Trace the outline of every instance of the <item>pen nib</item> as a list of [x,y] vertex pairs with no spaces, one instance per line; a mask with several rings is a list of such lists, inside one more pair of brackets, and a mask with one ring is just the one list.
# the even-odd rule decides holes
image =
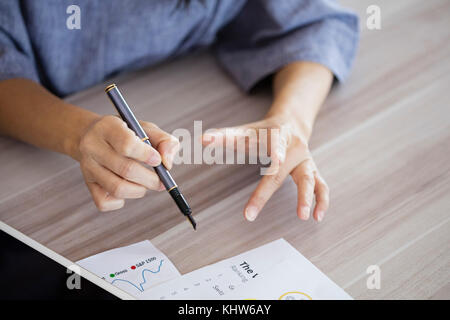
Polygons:
[[196,225],[197,225],[193,217],[191,217],[193,216],[189,214],[188,216],[187,214],[187,217],[191,224],[194,230],[196,230]]

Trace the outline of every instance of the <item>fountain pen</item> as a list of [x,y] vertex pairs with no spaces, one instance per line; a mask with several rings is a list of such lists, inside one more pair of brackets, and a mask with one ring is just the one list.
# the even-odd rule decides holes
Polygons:
[[[141,140],[151,146],[151,143],[147,135],[137,120],[118,88],[114,83],[105,88],[105,91],[115,107],[123,121],[127,124],[130,129],[134,131]],[[177,185],[168,171],[162,163],[154,168],[154,169],[165,187],[173,199],[183,215],[189,220],[195,231],[196,229],[196,223],[192,215],[192,211],[183,195],[179,190]]]

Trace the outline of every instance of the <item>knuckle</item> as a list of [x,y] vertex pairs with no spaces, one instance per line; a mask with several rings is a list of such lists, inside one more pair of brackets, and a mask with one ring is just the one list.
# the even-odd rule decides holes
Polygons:
[[313,185],[314,183],[314,177],[312,173],[307,172],[302,175],[302,180],[308,184]]
[[131,178],[136,165],[134,161],[130,160],[125,160],[121,163],[119,171],[119,175],[127,179]]
[[104,131],[109,129],[111,126],[111,125],[115,123],[114,116],[109,115],[103,117],[98,121],[94,124],[93,129],[96,130],[100,130]]
[[270,177],[272,178],[270,180],[275,187],[278,188],[283,184],[284,179],[280,174],[276,174]]
[[146,159],[159,157],[161,155],[155,149],[147,145],[144,145],[144,149],[142,151],[142,157],[145,157]]
[[145,125],[150,128],[155,129],[159,128],[155,123],[151,122],[145,122]]
[[79,149],[82,154],[85,154],[90,152],[91,147],[91,143],[90,139],[88,135],[85,135],[81,140],[79,144]]
[[111,131],[111,123],[108,119],[109,116],[104,116],[91,125],[87,131],[84,136],[86,138],[91,138],[95,136],[97,137],[109,132],[110,129]]
[[148,132],[149,131],[156,129],[159,129],[159,127],[155,124],[151,122],[141,121],[140,122],[144,130]]
[[157,175],[153,172],[149,172],[148,176],[147,180],[146,178],[149,188],[149,189],[154,190],[155,190],[159,189],[161,182],[161,181]]
[[122,124],[123,121],[116,116],[112,115],[107,115],[103,117],[102,118],[100,121],[101,123],[110,124]]
[[330,189],[327,183],[321,176],[318,172],[315,172],[315,176],[317,183],[320,187],[321,191],[329,195]]
[[330,193],[328,185],[322,180],[320,180],[317,182],[321,185],[317,193],[316,191],[316,198],[318,205],[319,205],[323,208],[321,209],[327,210],[329,206],[330,198]]
[[301,192],[301,190],[298,196],[298,202],[301,206],[305,206],[310,207],[312,206],[313,199],[304,192]]
[[108,115],[103,117],[95,124],[97,130],[99,130],[103,132],[115,133],[116,132],[127,128],[127,126],[125,122],[116,116],[112,115]]
[[116,197],[114,198],[120,198],[118,199],[124,198],[126,186],[122,181],[120,181],[113,184],[111,192],[112,192],[112,196]]
[[124,136],[122,140],[122,143],[120,144],[119,151],[122,155],[129,157],[133,154],[134,151],[136,146],[136,142],[134,138],[135,137],[128,136]]

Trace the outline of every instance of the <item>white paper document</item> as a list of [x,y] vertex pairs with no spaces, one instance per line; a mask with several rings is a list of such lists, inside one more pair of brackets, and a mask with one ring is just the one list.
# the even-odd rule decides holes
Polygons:
[[236,256],[196,270],[181,276],[171,262],[160,252],[147,241],[130,246],[111,250],[80,261],[80,265],[140,299],[186,299],[190,300],[211,299],[304,300],[319,299],[352,299],[349,295],[327,277],[288,243],[283,238]]

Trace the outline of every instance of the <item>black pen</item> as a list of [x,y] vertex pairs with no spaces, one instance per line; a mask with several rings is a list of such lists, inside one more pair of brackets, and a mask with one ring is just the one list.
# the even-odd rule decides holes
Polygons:
[[[114,105],[123,121],[125,121],[130,129],[134,131],[141,140],[151,146],[151,144],[148,137],[124,99],[118,88],[114,83],[105,88],[106,93]],[[177,185],[168,171],[162,163],[154,168],[154,169],[165,187],[172,197],[183,215],[189,220],[195,231],[196,229],[196,223],[192,216],[192,211],[190,207],[182,194],[179,190]]]

